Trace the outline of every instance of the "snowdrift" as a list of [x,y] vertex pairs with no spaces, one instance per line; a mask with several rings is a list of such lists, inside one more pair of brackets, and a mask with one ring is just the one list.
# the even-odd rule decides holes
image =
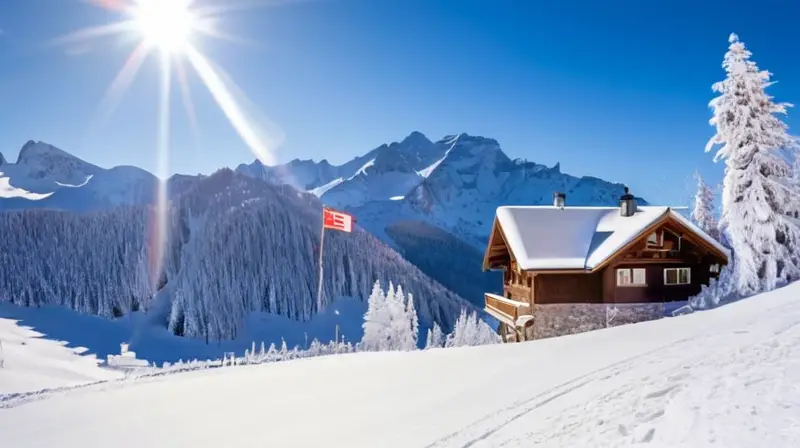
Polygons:
[[89,383],[117,378],[122,376],[118,373],[98,367],[100,361],[95,356],[82,354],[87,348],[79,347],[68,348],[65,343],[47,338],[42,333],[35,331],[15,320],[0,318],[0,381],[0,401],[5,394],[30,392],[48,388],[56,388]]
[[800,444],[797,422],[800,404],[800,283],[719,308],[679,317],[527,343],[409,352],[357,353],[258,366],[225,368],[89,387],[46,395],[33,402],[10,398],[1,403],[0,433],[4,444],[16,447],[51,446],[70,447],[105,446],[111,439],[117,447],[166,446],[265,446],[427,447],[504,446],[599,447],[651,442],[651,446],[790,447]]

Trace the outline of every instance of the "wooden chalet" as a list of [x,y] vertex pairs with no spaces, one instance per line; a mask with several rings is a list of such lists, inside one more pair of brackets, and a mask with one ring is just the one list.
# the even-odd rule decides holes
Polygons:
[[504,270],[503,296],[485,293],[485,310],[500,321],[499,333],[513,336],[514,341],[538,338],[529,330],[536,323],[537,313],[554,304],[641,304],[683,301],[696,294],[728,263],[728,250],[671,207],[637,207],[635,198],[626,190],[618,207],[565,207],[566,195],[556,192],[553,206],[511,206],[498,208],[483,262],[483,270]]

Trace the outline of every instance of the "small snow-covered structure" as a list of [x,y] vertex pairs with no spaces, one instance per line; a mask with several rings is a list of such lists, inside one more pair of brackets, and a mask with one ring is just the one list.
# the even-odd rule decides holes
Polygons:
[[485,310],[500,321],[499,334],[514,334],[513,340],[524,340],[579,332],[607,326],[606,309],[610,303],[620,310],[614,319],[614,325],[663,317],[665,303],[680,302],[700,292],[701,286],[716,277],[729,258],[728,250],[674,208],[661,206],[638,207],[634,196],[626,189],[618,207],[568,207],[564,193],[556,193],[553,206],[511,206],[498,208],[484,259],[483,270],[504,270],[503,296],[485,294]]
[[148,367],[149,363],[145,360],[136,358],[136,353],[130,350],[129,349],[129,344],[125,343],[121,343],[120,354],[118,355],[109,354],[107,358],[107,363],[110,367],[125,368],[133,368]]

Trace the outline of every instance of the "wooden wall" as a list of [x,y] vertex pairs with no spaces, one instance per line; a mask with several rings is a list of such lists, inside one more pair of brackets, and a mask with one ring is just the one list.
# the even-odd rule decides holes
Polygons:
[[[628,264],[622,263],[607,269],[605,291],[605,299],[607,303],[637,303],[682,301],[700,292],[702,285],[707,285],[711,277],[710,272],[710,262],[702,263],[670,264]],[[616,286],[616,270],[620,268],[633,268],[646,269],[646,286]],[[664,285],[664,268],[687,267],[691,268],[691,283],[687,285]]]
[[[533,280],[533,304],[607,303],[638,303],[682,301],[700,292],[702,285],[707,285],[711,277],[710,266],[714,261],[709,259],[700,263],[688,264],[648,264],[624,263],[606,268],[598,272],[590,274],[574,273],[548,274],[538,273]],[[617,268],[640,268],[646,270],[647,286],[616,286],[616,272]],[[691,267],[691,285],[665,285],[663,269],[677,267]],[[507,286],[513,297],[519,300],[529,296],[529,290],[515,285]]]
[[535,288],[534,300],[535,304],[580,303],[602,303],[603,294],[602,290],[603,278],[601,273],[585,274],[581,273],[571,274],[566,273],[560,274],[548,274],[538,273],[535,278],[534,284]]
[[506,269],[504,276],[504,288],[503,292],[505,297],[532,304],[532,297],[533,275],[527,272],[523,272],[519,275]]

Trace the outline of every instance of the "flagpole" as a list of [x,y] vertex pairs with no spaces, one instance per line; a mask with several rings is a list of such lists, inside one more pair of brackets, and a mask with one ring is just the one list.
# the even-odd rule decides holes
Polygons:
[[325,208],[323,208],[322,226],[321,230],[320,247],[320,251],[318,264],[319,268],[319,273],[317,293],[316,299],[317,301],[317,312],[320,312],[322,309],[322,292],[323,270],[323,253],[324,247],[325,225],[324,218],[325,220]]

